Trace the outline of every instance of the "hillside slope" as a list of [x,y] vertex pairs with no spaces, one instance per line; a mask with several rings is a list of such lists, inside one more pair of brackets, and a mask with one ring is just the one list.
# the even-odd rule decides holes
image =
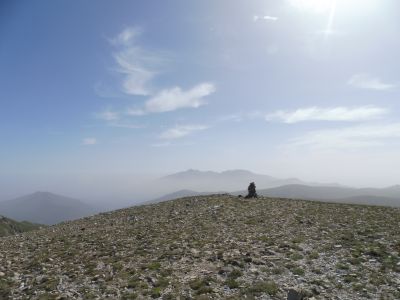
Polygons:
[[261,198],[252,201],[225,195],[191,197],[149,205],[134,207],[61,224],[27,234],[0,239],[0,298],[52,299],[58,297],[69,299],[247,299],[285,299],[290,288],[302,289],[307,299],[400,299],[400,272],[399,254],[400,248],[400,209],[314,202],[309,201]]
[[90,215],[95,212],[95,208],[79,200],[51,193],[47,192],[37,192],[32,194],[21,197],[11,200],[0,202],[0,214],[19,221],[26,221],[43,224],[52,225],[63,221],[76,219]]
[[30,223],[31,222],[18,222],[8,218],[1,216],[0,217],[0,237],[16,234],[33,230],[38,229],[42,227],[42,225]]
[[[267,189],[260,189],[257,191],[259,195],[270,197],[305,199],[346,203],[373,205],[393,206],[400,207],[400,188],[397,186],[385,188],[353,188],[345,187],[323,186],[312,186],[293,184]],[[236,192],[235,195],[240,194],[245,192]]]

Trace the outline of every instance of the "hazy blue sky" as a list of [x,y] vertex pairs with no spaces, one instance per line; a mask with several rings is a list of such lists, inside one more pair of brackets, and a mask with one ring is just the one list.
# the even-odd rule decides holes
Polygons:
[[169,173],[190,168],[217,170],[241,168],[279,177],[298,177],[305,180],[339,182],[343,184],[383,186],[400,183],[400,2],[396,0],[295,0],[235,1],[231,0],[173,1],[74,1],[64,0],[20,1],[6,0],[0,2],[0,141],[0,187],[7,189],[31,182],[30,186],[46,188],[55,177],[72,187],[74,183],[86,183],[78,178],[110,177],[110,185],[115,174],[152,174]]

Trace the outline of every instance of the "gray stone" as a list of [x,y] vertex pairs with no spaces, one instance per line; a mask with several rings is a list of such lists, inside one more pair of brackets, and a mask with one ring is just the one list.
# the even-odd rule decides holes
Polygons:
[[302,291],[301,291],[294,289],[290,289],[287,296],[287,300],[301,300],[305,299],[303,294]]

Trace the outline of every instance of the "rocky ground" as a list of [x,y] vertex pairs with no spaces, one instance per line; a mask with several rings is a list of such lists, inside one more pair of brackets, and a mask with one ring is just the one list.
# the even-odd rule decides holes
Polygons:
[[298,293],[291,293],[290,299],[376,299],[400,299],[400,209],[392,208],[323,203],[297,200],[262,198],[255,200],[246,200],[227,195],[192,197],[150,205],[128,208],[50,227],[19,235],[0,238],[0,299],[283,299],[287,299],[289,290],[294,288]]

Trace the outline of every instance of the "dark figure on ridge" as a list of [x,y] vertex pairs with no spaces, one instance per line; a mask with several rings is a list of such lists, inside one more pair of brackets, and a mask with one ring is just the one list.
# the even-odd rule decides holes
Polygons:
[[256,187],[254,182],[251,182],[248,188],[248,195],[244,197],[247,199],[252,198],[257,198],[258,196],[256,192]]

